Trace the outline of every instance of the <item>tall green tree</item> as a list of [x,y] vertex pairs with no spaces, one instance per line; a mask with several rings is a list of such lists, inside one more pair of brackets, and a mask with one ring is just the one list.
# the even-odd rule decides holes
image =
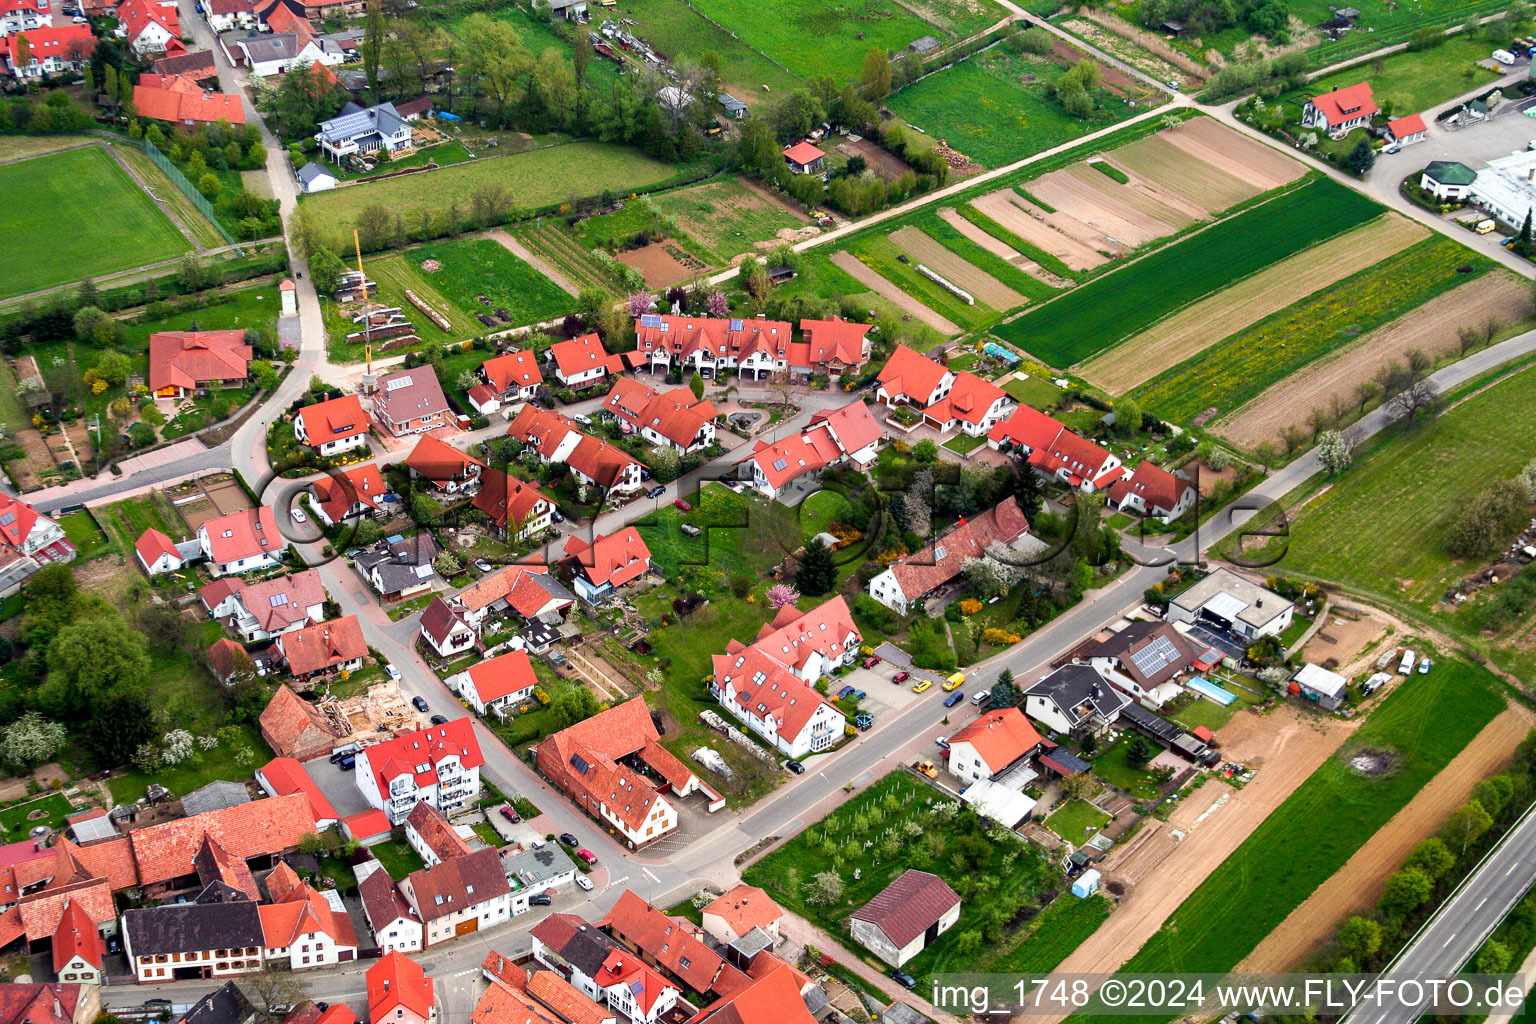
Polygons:
[[376,102],[378,98],[380,68],[384,45],[388,33],[382,3],[374,3],[368,5],[364,36],[360,49],[360,54],[370,95]]
[[47,647],[48,678],[39,696],[44,704],[60,715],[86,716],[105,693],[138,688],[147,676],[150,665],[147,640],[115,612],[71,623],[60,630]]
[[876,45],[872,45],[865,53],[860,81],[862,94],[870,100],[879,100],[890,94],[892,82],[892,72],[890,60],[884,50]]
[[836,586],[837,569],[830,548],[813,538],[807,538],[796,576],[796,588],[805,596],[820,596],[831,592]]

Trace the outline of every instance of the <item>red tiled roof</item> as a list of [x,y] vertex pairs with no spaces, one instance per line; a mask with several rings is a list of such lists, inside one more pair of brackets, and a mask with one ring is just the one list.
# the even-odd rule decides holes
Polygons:
[[606,488],[615,486],[626,474],[627,467],[643,465],[618,447],[607,442],[584,434],[581,440],[566,460],[567,464],[578,473],[593,481],[599,486]]
[[[639,752],[643,760],[676,788],[684,786],[693,773],[658,744],[659,736],[642,697],[636,697],[549,736],[537,746],[537,763],[541,772],[570,794],[605,803],[609,810],[633,829],[646,822],[660,796],[655,783],[637,771],[617,767],[618,760]],[[588,765],[585,773],[573,767],[573,757]]]
[[338,946],[357,947],[357,937],[348,914],[333,911],[324,896],[302,881],[297,881],[276,903],[258,906],[258,910],[266,948],[289,948],[306,935],[324,933]]
[[28,66],[39,64],[49,58],[70,62],[86,59],[94,52],[96,40],[88,25],[69,24],[56,27],[45,27],[15,33],[9,37],[0,37],[0,55],[4,55],[13,62],[18,39],[25,38],[30,46],[31,62]]
[[387,420],[398,423],[449,413],[449,406],[432,366],[423,365],[380,377],[377,383],[375,411],[382,411]]
[[615,950],[610,952],[593,980],[599,990],[621,985],[628,990],[631,998],[642,1013],[648,1016],[668,988],[674,988],[660,974],[634,955],[622,950]]
[[172,37],[177,37],[180,33],[176,8],[161,6],[153,0],[123,0],[116,13],[120,26],[125,30],[127,38],[131,41],[135,40],[148,26],[151,22],[157,23]]
[[1374,101],[1370,84],[1365,81],[1312,98],[1312,103],[1324,116],[1328,124],[1332,126],[1363,117],[1369,118],[1379,111]]
[[278,530],[273,510],[270,506],[264,505],[256,509],[247,509],[206,521],[200,529],[207,537],[213,561],[223,564],[264,554],[276,559],[282,556],[286,543]]
[[242,605],[258,622],[263,630],[273,633],[282,631],[295,623],[307,620],[310,608],[324,604],[325,592],[318,569],[307,569],[251,584],[241,584],[236,592]]
[[471,1024],[565,1024],[565,1019],[544,1008],[521,989],[499,981],[493,981],[489,985],[472,1012],[470,1018]]
[[[377,868],[359,884],[359,895],[363,903],[368,920],[375,931],[385,930],[393,921],[404,920],[420,928],[421,922],[393,879],[381,868]],[[378,814],[382,822],[382,831],[389,831],[388,822],[382,811],[375,810],[367,813]],[[362,837],[354,831],[354,836]]]
[[325,515],[333,522],[339,522],[349,514],[355,506],[361,504],[367,508],[377,510],[381,508],[380,498],[389,490],[376,463],[371,462],[342,472],[338,478],[325,475],[316,478],[311,485]]
[[445,861],[431,868],[415,871],[408,876],[409,890],[413,895],[413,905],[424,921],[429,922],[492,900],[510,893],[510,886],[502,868],[498,852],[490,848],[483,848]]
[[1007,399],[1006,393],[995,385],[967,371],[962,371],[955,376],[952,388],[947,396],[924,409],[924,415],[943,423],[954,421],[982,423],[988,411],[998,399]]
[[[73,983],[33,984],[12,983],[0,985],[0,1020],[7,1024],[71,1024],[85,986]],[[0,921],[0,937],[7,945],[17,937],[5,926],[12,913],[8,912]]]
[[137,866],[130,837],[126,835],[79,846],[64,838],[59,839],[56,848],[68,853],[91,877],[105,878],[113,892],[136,887],[140,884]]
[[834,318],[830,320],[817,320],[801,319],[799,325],[807,346],[807,358],[809,365],[816,366],[834,362],[849,366],[860,366],[866,361],[865,350],[865,337],[870,329],[869,325]]
[[406,819],[406,824],[415,831],[425,846],[435,854],[440,861],[446,861],[471,853],[470,847],[458,834],[437,809],[425,801],[417,801]]
[[482,474],[481,486],[472,502],[473,507],[485,513],[497,528],[519,534],[526,524],[541,517],[545,506],[552,509],[556,503],[541,491],[536,483],[517,479],[497,469],[486,469]]
[[1426,125],[1421,115],[1416,113],[1387,121],[1387,127],[1395,138],[1401,139],[1414,134],[1423,133],[1427,131]]
[[499,355],[485,361],[481,366],[481,372],[493,391],[499,396],[504,396],[515,389],[542,384],[543,378],[536,354],[528,349]]
[[342,820],[348,832],[354,839],[361,841],[371,837],[389,833],[392,829],[387,815],[381,809],[371,808],[370,809],[348,816]]
[[751,979],[749,984],[705,1006],[692,1020],[696,1024],[815,1024],[816,1018],[809,1012],[802,995],[803,975],[765,950],[754,958],[750,966]]
[[1109,500],[1117,505],[1133,494],[1140,495],[1149,511],[1156,507],[1169,512],[1176,506],[1183,491],[1193,486],[1188,481],[1182,480],[1170,472],[1144,459],[1131,475],[1120,480],[1111,487],[1108,493]]
[[1064,428],[1058,421],[1044,413],[1027,405],[1020,405],[1008,418],[997,423],[988,434],[989,441],[999,444],[1006,442],[1035,451],[1049,446]]
[[970,743],[991,772],[998,772],[1038,747],[1044,741],[1024,714],[1016,706],[985,712],[948,738],[951,746],[959,742]]
[[660,315],[654,322],[637,323],[635,355],[648,362],[650,352],[665,351],[676,360],[685,360],[700,349],[715,360],[740,361],[760,353],[776,361],[790,359],[793,328],[789,322],[760,319],[733,319]]
[[315,1024],[356,1024],[356,1018],[351,1009],[344,1004],[338,1003],[332,1005],[321,1013]]
[[99,970],[103,967],[104,952],[98,929],[98,922],[93,921],[80,901],[68,898],[52,938],[53,966],[56,974],[78,954],[88,963]]
[[853,915],[852,919],[866,922],[878,927],[897,948],[904,947],[936,922],[960,901],[960,897],[937,875],[915,870],[908,870]]
[[75,904],[96,927],[116,919],[116,911],[109,882],[100,877],[60,886],[56,885],[20,899],[19,904],[21,919],[29,941],[35,942],[53,935],[58,930],[67,905]]
[[297,793],[304,795],[308,801],[313,815],[317,822],[328,819],[335,820],[338,816],[332,804],[298,761],[290,757],[276,757],[258,771],[279,797]]
[[355,394],[349,394],[304,407],[295,414],[295,418],[302,421],[304,431],[309,439],[306,443],[312,447],[317,447],[324,443],[366,434],[370,428],[368,418],[362,407],[360,397]]
[[662,395],[633,378],[619,377],[602,407],[637,428],[652,430],[680,447],[688,447],[694,444],[701,430],[716,414],[712,403],[695,398],[690,389],[680,387]]
[[525,405],[509,423],[507,434],[533,447],[544,457],[550,458],[570,433],[581,433],[572,421],[561,414],[541,409],[530,403]]
[[[412,775],[417,788],[437,783],[436,763],[457,756],[464,768],[483,766],[484,758],[474,735],[471,718],[461,717],[444,724],[402,734],[364,749],[369,769],[375,772],[380,792],[389,792],[389,781],[403,774]],[[425,771],[416,772],[415,765],[427,764]]]
[[1010,544],[1029,530],[1029,523],[1012,497],[1005,499],[996,506],[968,520],[928,546],[893,563],[889,567],[908,600],[926,594],[959,575],[966,559],[981,558],[993,543]]
[[805,683],[782,663],[755,644],[749,647],[738,647],[725,654],[711,656],[713,678],[722,689],[730,683],[734,702],[760,720],[774,722],[776,733],[788,741],[793,741],[821,707],[831,705],[819,692]]
[[689,922],[671,918],[629,890],[625,891],[599,925],[617,938],[636,947],[693,990],[703,994],[733,992],[749,983],[746,975],[726,962],[695,935]]
[[271,700],[260,716],[259,722],[263,736],[279,755],[290,756],[309,750],[305,743],[329,746],[333,740],[340,738],[316,710],[314,705],[304,700],[285,684],[280,684]]
[[148,528],[135,543],[135,550],[145,565],[153,565],[157,559],[165,554],[179,560],[179,555],[175,545],[167,535],[153,528]]
[[397,951],[391,951],[365,972],[370,1016],[376,1024],[390,1016],[398,1006],[423,1019],[429,1018],[435,1000],[433,980],[427,976],[419,964]]
[[891,399],[904,398],[918,404],[927,405],[932,394],[948,372],[947,368],[903,345],[898,345],[876,378]]
[[736,936],[744,935],[755,927],[767,929],[783,916],[783,910],[761,889],[742,883],[732,888],[702,909],[702,914],[719,916]]
[[367,657],[368,650],[357,615],[312,624],[282,636],[278,641],[287,662],[290,675],[305,676],[326,670],[353,660]]
[[749,458],[758,468],[771,486],[776,490],[797,478],[824,468],[841,457],[843,453],[830,429],[824,425],[785,438],[777,443],[760,440],[755,444],[753,453]]
[[39,521],[54,523],[52,519],[40,514],[31,505],[20,499],[9,495],[0,495],[0,543],[12,548],[21,548]]
[[557,603],[556,610],[567,608],[575,601],[562,587],[558,592],[552,593],[550,587],[558,587],[558,581],[551,579],[546,570],[539,572],[523,572],[518,574],[512,590],[508,596],[508,602],[513,611],[525,619],[530,619],[544,612],[552,601]]
[[[149,387],[156,392],[169,387],[192,389],[206,382],[238,382],[246,380],[253,349],[246,343],[244,330],[217,330],[212,331],[161,332],[150,335]],[[142,110],[138,94],[140,90],[135,88],[135,106]],[[243,115],[238,122],[231,118],[232,123],[243,123]],[[178,98],[187,94],[174,93]]]
[[1063,429],[1047,447],[1036,449],[1028,458],[1030,464],[1053,474],[1064,468],[1073,477],[1096,481],[1106,471],[1105,466],[1113,457],[1110,453],[1095,443],[1070,430]]
[[548,351],[562,377],[571,377],[599,367],[607,368],[608,356],[598,335],[593,332],[582,336],[553,344]]
[[624,585],[644,574],[650,566],[651,552],[635,527],[630,526],[609,534],[596,536],[590,546],[574,534],[567,539],[564,549],[565,554],[572,557],[582,573],[595,587],[610,584],[615,587]]
[[839,659],[846,653],[844,642],[851,634],[855,638],[850,644],[856,645],[859,634],[845,600],[841,595],[836,595],[809,611],[803,612],[791,604],[781,607],[772,622],[762,627],[753,646],[762,650],[771,657],[789,666],[797,668],[805,664],[812,652],[819,652],[830,659]]
[[510,596],[520,578],[526,573],[546,573],[548,569],[546,565],[515,564],[484,577],[457,595],[454,601],[468,611],[478,611]]
[[866,402],[861,399],[834,410],[824,410],[813,415],[810,421],[811,427],[824,422],[831,431],[834,439],[843,453],[851,455],[877,441],[883,436],[883,429],[870,411]]
[[806,165],[825,157],[825,153],[817,147],[806,141],[801,141],[783,150],[783,154],[786,159],[801,165]]
[[569,1021],[573,1024],[601,1024],[614,1018],[613,1012],[604,1009],[554,972],[547,970],[534,970],[531,975],[526,986],[527,992],[541,1003],[554,1011],[562,1021]]
[[462,479],[471,467],[486,468],[486,463],[427,433],[419,439],[406,461],[406,467],[417,475],[437,483],[442,483]]
[[130,835],[142,885],[150,885],[192,873],[192,860],[206,837],[211,837],[233,857],[243,860],[293,849],[305,834],[316,832],[316,825],[306,797],[295,794],[249,802],[207,813],[134,830]]
[[466,670],[480,700],[485,703],[535,687],[538,681],[526,650],[515,650],[475,664]]

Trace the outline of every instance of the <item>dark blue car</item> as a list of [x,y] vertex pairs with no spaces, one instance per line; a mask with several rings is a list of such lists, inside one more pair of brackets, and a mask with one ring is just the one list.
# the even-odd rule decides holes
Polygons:
[[944,702],[945,708],[953,707],[959,703],[965,696],[963,692],[957,691],[946,698]]

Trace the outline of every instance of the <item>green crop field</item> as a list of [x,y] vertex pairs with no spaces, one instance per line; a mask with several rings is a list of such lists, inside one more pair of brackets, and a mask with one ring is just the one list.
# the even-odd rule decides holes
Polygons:
[[1474,65],[1475,61],[1487,58],[1492,48],[1487,41],[1468,39],[1458,35],[1450,38],[1441,46],[1426,50],[1392,55],[1379,62],[1368,63],[1309,83],[1304,91],[1294,95],[1299,104],[1308,97],[1364,81],[1370,84],[1377,104],[1392,100],[1395,114],[1421,112],[1497,78],[1499,74]]
[[[1317,66],[1335,63],[1350,56],[1407,41],[1414,29],[1425,26],[1445,28],[1461,24],[1474,14],[1480,17],[1508,10],[1508,4],[1499,0],[1418,0],[1412,3],[1399,3],[1394,0],[1365,0],[1354,6],[1361,12],[1354,31],[1345,32],[1338,41],[1325,40],[1310,52]],[[1331,18],[1333,8],[1339,5],[1331,0],[1298,0],[1290,6],[1290,14],[1308,25],[1319,24]],[[1484,51],[1493,49],[1490,43]]]
[[684,57],[698,59],[708,52],[720,57],[722,78],[726,91],[745,101],[772,98],[762,89],[766,85],[774,94],[796,88],[800,77],[776,64],[744,39],[733,36],[681,0],[621,0],[617,12],[637,22],[630,30],[670,58]]
[[[453,204],[468,212],[474,191],[489,182],[508,188],[517,209],[530,209],[597,194],[607,190],[622,192],[651,186],[687,172],[649,158],[629,147],[596,142],[578,142],[533,150],[504,157],[486,157],[440,170],[319,193],[303,198],[322,217],[339,225],[348,225],[368,206],[379,204],[410,219],[413,212],[425,206],[439,211]],[[580,175],[574,178],[568,171],[579,166]]]
[[722,25],[779,64],[804,79],[827,74],[840,82],[858,77],[867,50],[874,45],[890,53],[902,51],[913,41],[925,35],[945,37],[948,33],[914,15],[893,0],[694,0],[694,6],[709,18]]
[[1301,509],[1291,529],[1281,567],[1379,593],[1425,612],[1437,603],[1449,585],[1471,569],[1471,565],[1450,555],[1443,546],[1447,527],[1469,499],[1491,481],[1511,477],[1532,458],[1536,424],[1536,369],[1527,369],[1471,397],[1408,435],[1385,441]]
[[11,198],[0,212],[0,236],[11,255],[0,291],[2,298],[173,258],[193,248],[151,198],[140,189],[101,146],[93,146],[0,166],[0,194]]
[[[1104,89],[1095,90],[1094,97],[1103,111],[1090,121],[1072,117],[1044,94],[1047,86],[1067,70],[1045,57],[1018,54],[999,44],[932,75],[888,98],[886,104],[899,116],[949,144],[986,167],[996,167],[1061,144],[1129,115],[1132,111],[1127,102]],[[1033,76],[1032,82],[1020,82],[1023,75]]]
[[800,228],[807,222],[776,202],[750,189],[734,176],[724,176],[678,189],[656,194],[652,198],[652,207],[695,241],[690,248],[701,258],[717,266],[727,265],[731,257],[753,249],[753,243],[775,239],[779,230]]
[[[1151,411],[1172,422],[1183,422],[1211,406],[1225,414],[1314,360],[1395,319],[1422,304],[1490,269],[1494,264],[1454,241],[1435,235],[1306,298],[1202,352],[1137,389],[1134,395]],[[1458,273],[1459,268],[1471,265],[1474,274]]]
[[996,329],[996,334],[1037,358],[1059,367],[1068,367],[1133,335],[1165,316],[1320,241],[1358,225],[1383,212],[1377,203],[1327,179],[1318,178],[1104,275]]
[[[1335,872],[1457,754],[1506,706],[1495,679],[1485,668],[1448,660],[1437,661],[1436,671],[1394,691],[1348,741],[1344,748],[1321,766],[1190,895],[1151,939],[1121,968],[1122,972],[1224,972],[1234,967],[1297,906]],[[1351,752],[1367,747],[1390,751],[1397,756],[1390,772],[1373,776],[1357,773],[1346,765]],[[1133,1018],[1146,1021],[1166,1019],[1166,1015]]]

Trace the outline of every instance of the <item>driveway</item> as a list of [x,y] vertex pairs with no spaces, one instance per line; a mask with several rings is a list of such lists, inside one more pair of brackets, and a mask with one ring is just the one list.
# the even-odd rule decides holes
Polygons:
[[366,810],[370,807],[356,784],[356,771],[344,771],[324,758],[317,758],[304,763],[305,771],[319,787],[339,816],[346,817]]

